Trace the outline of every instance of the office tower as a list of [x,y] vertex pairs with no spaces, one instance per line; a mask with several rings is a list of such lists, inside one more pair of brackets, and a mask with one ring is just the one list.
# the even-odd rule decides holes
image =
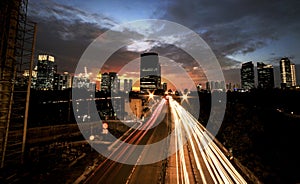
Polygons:
[[101,80],[102,76],[101,75],[101,71],[99,71],[98,75],[97,73],[96,82],[96,91],[100,91],[101,89]]
[[110,78],[109,74],[105,72],[105,73],[102,74],[101,79],[101,91],[109,91],[110,89]]
[[226,91],[226,86],[225,81],[221,81],[220,84],[220,88],[222,91]]
[[[30,92],[32,74],[32,70],[36,33],[36,24],[28,21],[27,16],[27,0],[1,0],[0,5],[0,77],[0,156],[1,168],[7,167],[14,168],[18,168],[18,165],[22,164],[24,155],[26,139],[28,112]],[[24,70],[28,70],[28,75],[24,77]],[[4,170],[8,172],[9,168]]]
[[61,75],[57,73],[55,73],[54,76],[53,86],[53,90],[61,90]]
[[291,83],[292,87],[295,87],[297,85],[296,82],[296,71],[295,64],[291,63],[291,81],[292,79]]
[[274,88],[274,77],[273,66],[271,65],[267,65],[262,62],[258,62],[257,65],[258,83],[258,88],[262,88],[265,89],[270,88]]
[[124,79],[124,92],[128,92],[130,90],[128,89],[129,87],[128,79]]
[[142,92],[146,92],[150,91],[151,92],[161,88],[161,68],[159,62],[158,54],[156,53],[148,52],[150,53],[145,53],[141,54],[140,76],[140,91]]
[[56,71],[55,58],[52,56],[48,54],[40,54],[38,55],[37,72],[37,78],[36,89],[39,90],[53,90],[54,88],[54,77],[56,73]]
[[120,119],[124,119],[125,115],[125,98],[119,96],[117,97],[111,97],[111,103],[113,104],[111,104],[113,108],[110,108],[109,115],[110,113],[110,116],[115,118],[116,120],[116,118]]
[[129,88],[130,90],[128,91],[131,91],[133,86],[133,80],[131,79],[130,78],[128,82],[129,84]]
[[210,82],[206,82],[206,90],[209,91],[211,90],[210,86]]
[[67,73],[69,72],[64,72],[62,75],[62,89],[65,89],[73,87],[72,86],[72,78],[71,74]]
[[289,88],[296,85],[295,65],[291,63],[291,61],[287,58],[282,58],[280,61],[280,66],[281,84],[281,88]]
[[95,91],[96,87],[95,83],[92,83],[90,79],[90,75],[93,73],[88,73],[87,68],[88,67],[84,67],[84,73],[80,73],[77,75],[73,77],[72,83],[72,87],[75,88],[84,88],[89,91]]
[[254,66],[252,62],[252,61],[248,62],[242,64],[241,73],[241,83],[242,89],[247,90],[253,89],[255,87],[254,72]]
[[62,74],[55,73],[54,76],[54,80],[53,89],[56,90],[62,90],[66,89],[71,88],[72,84],[71,85],[72,80],[71,75],[67,72],[65,72]]
[[215,88],[215,83],[216,82],[212,81],[210,83],[210,89],[212,92]]
[[132,79],[124,79],[124,92],[126,92],[126,93],[131,91],[132,87]]
[[166,93],[167,89],[167,83],[163,83],[163,89]]
[[116,80],[117,84],[117,89],[115,90],[120,91],[121,87],[121,80],[119,79]]
[[115,72],[109,72],[109,82],[110,84],[108,89],[110,90],[108,91],[112,91],[115,92],[120,91],[120,80],[118,78],[118,74]]

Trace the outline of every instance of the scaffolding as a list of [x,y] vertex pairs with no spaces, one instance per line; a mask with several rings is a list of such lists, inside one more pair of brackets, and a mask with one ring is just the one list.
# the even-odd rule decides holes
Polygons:
[[[29,102],[31,81],[33,64],[36,33],[36,24],[27,20],[27,8],[28,0],[1,0],[0,7],[0,34],[1,38],[0,53],[0,154],[1,168],[8,167],[14,167],[23,163],[25,148],[27,125]],[[29,71],[29,75],[25,76],[23,71]]]

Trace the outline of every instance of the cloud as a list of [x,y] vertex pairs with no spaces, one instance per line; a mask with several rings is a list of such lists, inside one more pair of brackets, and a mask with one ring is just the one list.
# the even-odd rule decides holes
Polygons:
[[43,53],[48,53],[55,56],[59,72],[66,71],[72,73],[75,71],[76,65],[84,51],[91,42],[110,27],[117,23],[112,18],[99,14],[91,14],[83,11],[77,8],[56,3],[49,0],[30,0],[28,7],[28,19],[37,23],[37,33],[36,54]]
[[39,18],[44,20],[51,19],[61,20],[67,24],[72,24],[78,22],[82,22],[94,24],[98,26],[99,27],[108,29],[109,28],[115,25],[117,25],[117,22],[113,19],[102,14],[96,13],[90,13],[74,7],[62,4],[56,3],[50,0],[31,0],[29,3],[29,16],[32,17],[39,17]]
[[128,44],[127,49],[128,51],[139,52],[146,52],[150,50],[154,47],[160,46],[158,45],[161,43],[154,41],[150,41],[142,40],[136,41],[138,40],[133,40],[133,41],[129,46]]
[[232,60],[226,56],[238,54],[245,54],[254,52],[258,49],[267,46],[271,40],[278,39],[293,32],[299,35],[299,31],[300,6],[300,2],[296,0],[287,1],[273,0],[275,1],[259,0],[245,0],[241,1],[235,0],[224,0],[220,1],[202,0],[197,1],[191,0],[184,1],[176,0],[169,3],[165,8],[165,12],[162,18],[176,22],[186,26],[199,33],[202,38],[209,44],[221,62],[226,62],[220,64],[226,66],[230,64],[236,65],[236,63],[241,61]]
[[[221,65],[224,70],[239,69],[242,61],[234,60],[232,56],[239,54],[246,54],[255,52],[258,49],[266,47],[273,40],[278,40],[282,37],[291,34],[299,36],[300,1],[295,0],[285,1],[276,0],[272,1],[262,0],[219,0],[215,1],[207,0],[189,0],[185,1],[177,0],[172,1],[164,1],[160,7],[155,10],[152,18],[159,18],[176,22],[185,26],[198,33],[208,44],[212,49]],[[67,70],[73,72],[81,56],[89,44],[102,33],[118,24],[114,12],[111,12],[111,17],[98,13],[93,13],[84,11],[78,7],[56,3],[51,0],[30,0],[28,8],[29,18],[38,23],[37,46],[37,52],[44,52],[53,53],[61,71]],[[182,50],[174,47],[174,43],[181,43],[181,39],[186,38],[186,32],[181,35],[170,35],[163,37],[158,41],[152,41],[145,40],[143,36],[158,31],[169,29],[164,27],[155,27],[148,25],[142,25],[131,30],[127,30],[129,35],[136,34],[138,39],[132,40],[132,44],[123,48],[113,56],[109,60],[103,67],[104,70],[112,70],[112,66],[119,66],[123,66],[128,62],[139,57],[139,53],[145,51],[157,51],[161,56],[169,58],[177,62],[196,79],[204,78],[196,62],[186,53]],[[129,11],[123,14],[125,16],[130,14]],[[112,30],[116,32],[125,30]],[[276,55],[270,56],[271,60]],[[115,67],[115,71],[121,68]]]

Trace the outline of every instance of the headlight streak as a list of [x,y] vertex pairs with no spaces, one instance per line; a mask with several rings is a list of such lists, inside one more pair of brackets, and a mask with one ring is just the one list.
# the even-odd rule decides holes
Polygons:
[[[247,183],[244,179],[233,166],[228,159],[216,144],[213,140],[213,136],[187,111],[177,102],[171,98],[169,100],[170,107],[175,120],[175,147],[183,147],[183,140],[188,138],[192,152],[189,154],[193,154],[198,171],[203,183],[207,183],[207,177],[204,172],[204,167],[205,166],[201,165],[200,158],[202,157],[205,165],[211,178],[214,183],[239,183],[243,184]],[[188,179],[186,166],[184,166],[188,158],[185,158],[183,152],[183,148],[179,150],[179,157],[176,151],[176,164],[179,168],[181,172],[177,171],[177,184],[181,179],[181,183],[191,183]]]
[[[134,151],[134,147],[131,146],[131,144],[137,144],[140,142],[150,129],[149,127],[153,127],[151,126],[153,125],[160,114],[162,110],[165,106],[166,104],[166,100],[162,99],[157,107],[153,113],[151,117],[140,129],[136,129],[136,131],[139,130],[146,130],[137,132],[134,136],[128,136],[125,141],[121,141],[120,145],[116,148],[123,151],[119,151],[116,153],[119,153],[117,158],[119,159],[123,158],[122,159],[126,160],[131,155],[129,154],[125,154],[125,152],[130,153],[131,153]],[[129,144],[125,144],[125,148],[123,145],[126,141],[127,139]],[[111,159],[111,157],[107,157],[110,159]],[[114,153],[113,151],[112,153]],[[124,156],[125,155],[127,156]]]
[[[185,137],[186,136],[182,135],[182,125],[181,120],[177,111],[173,108],[171,108],[172,113],[173,115],[175,127],[175,146],[177,151],[177,147],[181,147],[180,148],[178,152],[176,152],[176,165],[177,183],[190,183],[189,181],[189,177],[186,166],[183,145],[184,145],[183,140]],[[172,102],[173,101],[169,102],[172,103]],[[178,154],[179,151],[179,156]]]
[[[117,163],[115,162],[110,162],[110,159],[114,158],[121,159],[128,159],[128,158],[134,150],[129,145],[124,143],[127,142],[130,144],[138,144],[146,134],[148,131],[147,127],[151,127],[155,122],[158,116],[163,109],[166,105],[166,100],[162,99],[159,103],[152,115],[152,116],[146,123],[142,124],[135,125],[133,129],[134,129],[131,133],[127,132],[125,133],[130,135],[128,135],[124,140],[117,139],[113,144],[114,146],[108,148],[111,152],[109,156],[100,164],[90,177],[92,177],[96,171],[102,167],[104,168],[105,172],[104,174],[103,172],[103,178],[107,172],[112,172],[112,171]],[[141,129],[146,131],[138,131],[141,130]],[[83,183],[85,183],[89,180],[87,180]],[[116,169],[113,171],[116,172]]]

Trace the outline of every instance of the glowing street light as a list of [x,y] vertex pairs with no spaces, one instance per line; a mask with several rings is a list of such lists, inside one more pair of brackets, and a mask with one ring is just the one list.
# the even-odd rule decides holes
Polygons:
[[152,92],[149,92],[149,100],[152,99],[154,99],[154,92],[150,93]]

